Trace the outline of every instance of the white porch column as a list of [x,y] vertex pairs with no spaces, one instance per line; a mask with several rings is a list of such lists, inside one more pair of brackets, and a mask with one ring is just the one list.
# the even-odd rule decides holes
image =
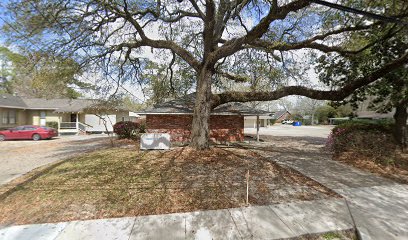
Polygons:
[[62,116],[59,115],[58,118],[58,129],[57,129],[59,134],[61,133],[59,133],[61,128]]
[[76,128],[78,135],[79,133],[79,115],[80,114],[76,113]]
[[258,143],[259,141],[259,115],[257,115],[256,118],[256,137]]

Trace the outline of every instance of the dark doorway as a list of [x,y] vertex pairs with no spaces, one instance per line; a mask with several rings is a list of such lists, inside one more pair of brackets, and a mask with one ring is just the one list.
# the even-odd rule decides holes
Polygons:
[[77,114],[71,114],[71,118],[70,116],[71,122],[76,122],[77,120]]

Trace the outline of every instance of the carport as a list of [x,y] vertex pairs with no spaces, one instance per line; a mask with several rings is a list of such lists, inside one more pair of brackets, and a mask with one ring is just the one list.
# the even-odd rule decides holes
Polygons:
[[269,115],[269,113],[262,110],[254,110],[257,112],[256,115],[250,116],[248,117],[255,117],[256,119],[255,125],[256,129],[256,141],[259,142],[259,137],[260,123],[260,118],[263,117],[265,117],[262,119],[268,119],[266,120],[272,119]]

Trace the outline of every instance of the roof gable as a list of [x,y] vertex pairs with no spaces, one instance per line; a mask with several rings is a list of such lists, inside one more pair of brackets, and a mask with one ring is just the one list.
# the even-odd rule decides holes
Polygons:
[[9,94],[0,94],[0,107],[11,108],[19,108],[23,109],[27,108],[27,106],[23,100],[20,97]]
[[275,119],[278,119],[284,115],[286,113],[291,114],[286,110],[279,110],[281,111],[277,111],[271,116]]

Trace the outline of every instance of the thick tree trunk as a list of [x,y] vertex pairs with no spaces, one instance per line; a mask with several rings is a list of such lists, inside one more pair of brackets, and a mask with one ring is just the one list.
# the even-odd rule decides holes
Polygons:
[[407,145],[407,133],[406,124],[408,115],[407,112],[407,106],[405,105],[400,105],[396,107],[396,111],[394,115],[395,124],[393,133],[396,140],[401,147],[403,151],[406,149]]
[[207,68],[203,67],[198,76],[197,86],[196,91],[196,97],[193,118],[191,136],[191,141],[190,146],[198,150],[203,150],[209,148],[209,122],[211,110],[211,85],[212,71]]

